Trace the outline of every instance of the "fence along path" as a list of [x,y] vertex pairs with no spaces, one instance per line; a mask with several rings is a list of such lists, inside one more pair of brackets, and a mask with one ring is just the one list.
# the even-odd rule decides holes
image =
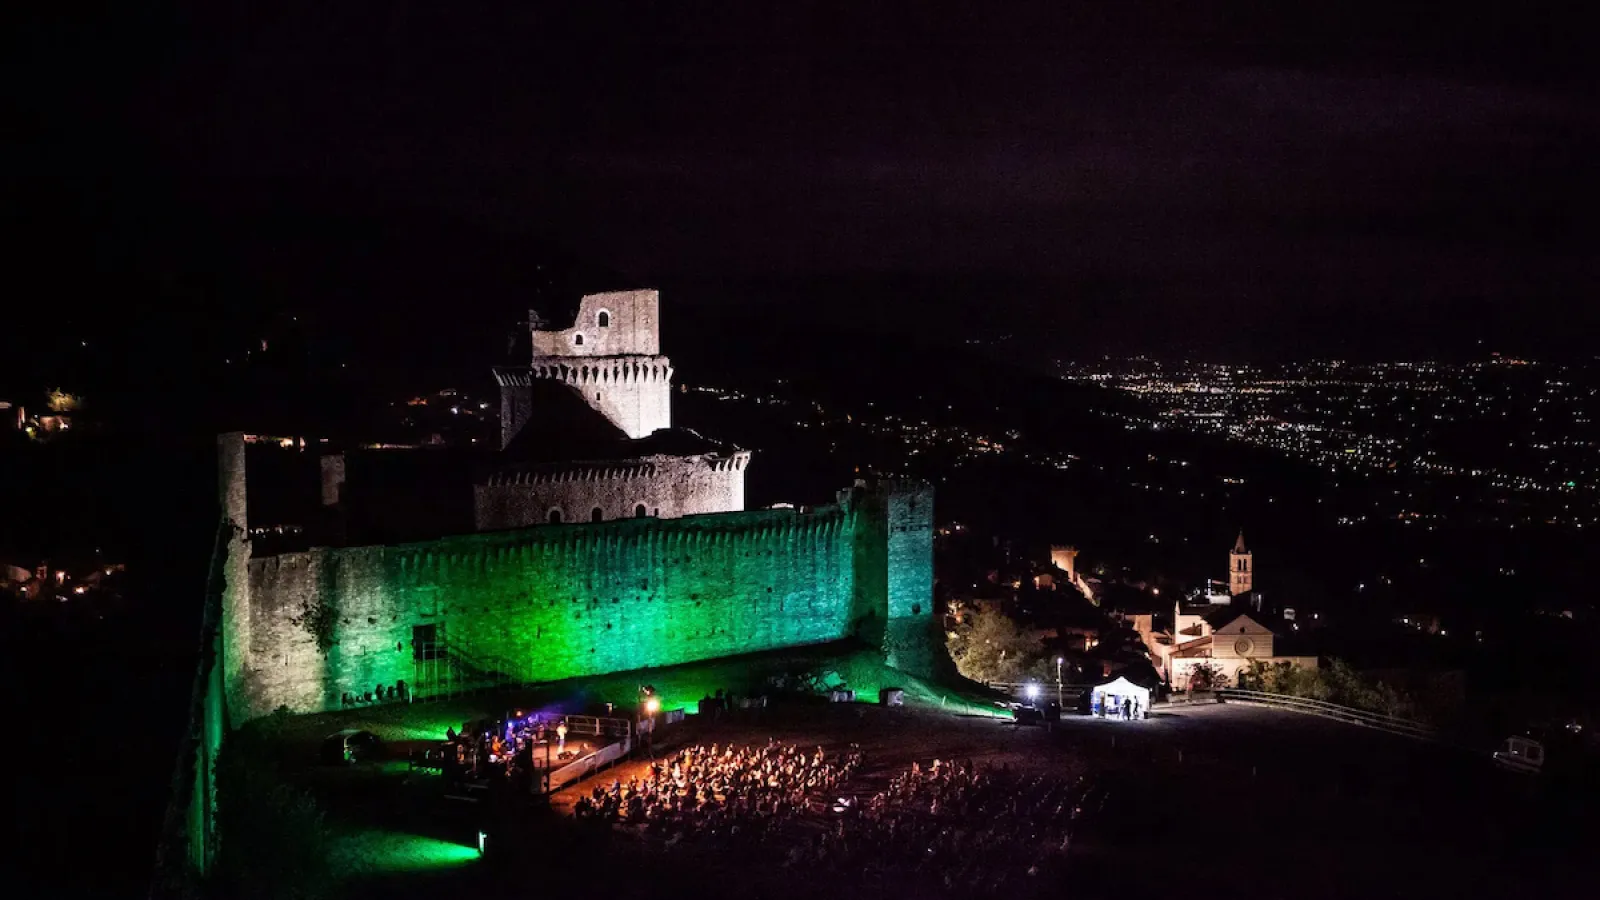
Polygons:
[[1235,689],[1218,689],[1215,694],[1221,699],[1227,701],[1256,703],[1371,727],[1399,735],[1428,740],[1436,739],[1439,733],[1432,726],[1398,717],[1353,708],[1323,701],[1255,691]]

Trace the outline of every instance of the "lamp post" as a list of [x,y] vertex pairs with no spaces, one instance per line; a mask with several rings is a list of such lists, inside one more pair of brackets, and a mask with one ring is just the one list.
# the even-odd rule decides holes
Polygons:
[[647,698],[644,705],[648,725],[646,732],[647,757],[653,761],[653,736],[655,720],[655,716],[660,707],[660,700],[653,695]]
[[1063,706],[1063,698],[1062,667],[1064,661],[1064,657],[1058,657],[1057,662],[1058,707]]

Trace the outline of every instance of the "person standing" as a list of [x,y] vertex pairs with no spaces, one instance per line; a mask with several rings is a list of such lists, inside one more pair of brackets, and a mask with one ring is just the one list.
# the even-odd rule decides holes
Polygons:
[[1122,706],[1122,718],[1126,721],[1132,719],[1132,702],[1131,698],[1124,698]]
[[558,743],[557,754],[564,752],[565,746],[565,739],[567,732],[567,725],[563,719],[558,725],[556,729]]

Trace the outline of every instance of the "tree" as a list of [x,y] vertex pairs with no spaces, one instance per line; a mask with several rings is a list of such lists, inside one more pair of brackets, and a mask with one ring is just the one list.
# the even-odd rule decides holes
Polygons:
[[961,675],[972,680],[982,682],[1017,682],[1029,677],[1039,677],[1044,670],[1043,632],[1020,626],[999,611],[985,608],[963,616],[963,623],[947,634],[947,648]]
[[1257,660],[1252,662],[1249,668],[1240,672],[1239,683],[1242,688],[1270,693],[1313,699],[1326,700],[1329,692],[1317,669],[1303,667],[1287,662],[1272,664]]
[[1288,662],[1273,664],[1256,661],[1239,675],[1241,686],[1268,693],[1319,700],[1380,714],[1412,718],[1418,714],[1417,706],[1408,695],[1382,682],[1371,682],[1342,660],[1332,658],[1328,667],[1320,669],[1297,666]]
[[81,405],[81,400],[78,396],[62,391],[59,387],[47,392],[47,405],[51,411],[61,413],[76,411]]
[[1216,662],[1206,661],[1195,665],[1190,673],[1188,688],[1192,690],[1211,690],[1228,687],[1228,677]]

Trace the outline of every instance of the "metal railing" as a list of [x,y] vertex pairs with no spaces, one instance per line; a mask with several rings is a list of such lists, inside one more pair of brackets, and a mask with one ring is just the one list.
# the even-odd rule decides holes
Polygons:
[[631,739],[625,736],[623,739],[547,773],[546,793],[553,793],[574,784],[627,757],[633,748]]
[[629,738],[632,734],[632,722],[625,718],[578,715],[562,715],[549,718],[564,722],[568,727],[568,735],[582,735],[620,737]]
[[1339,721],[1371,727],[1394,734],[1423,739],[1433,739],[1438,731],[1431,726],[1399,717],[1382,714],[1312,699],[1242,689],[1220,689],[1215,692],[1220,699],[1227,701],[1256,703],[1305,713]]

